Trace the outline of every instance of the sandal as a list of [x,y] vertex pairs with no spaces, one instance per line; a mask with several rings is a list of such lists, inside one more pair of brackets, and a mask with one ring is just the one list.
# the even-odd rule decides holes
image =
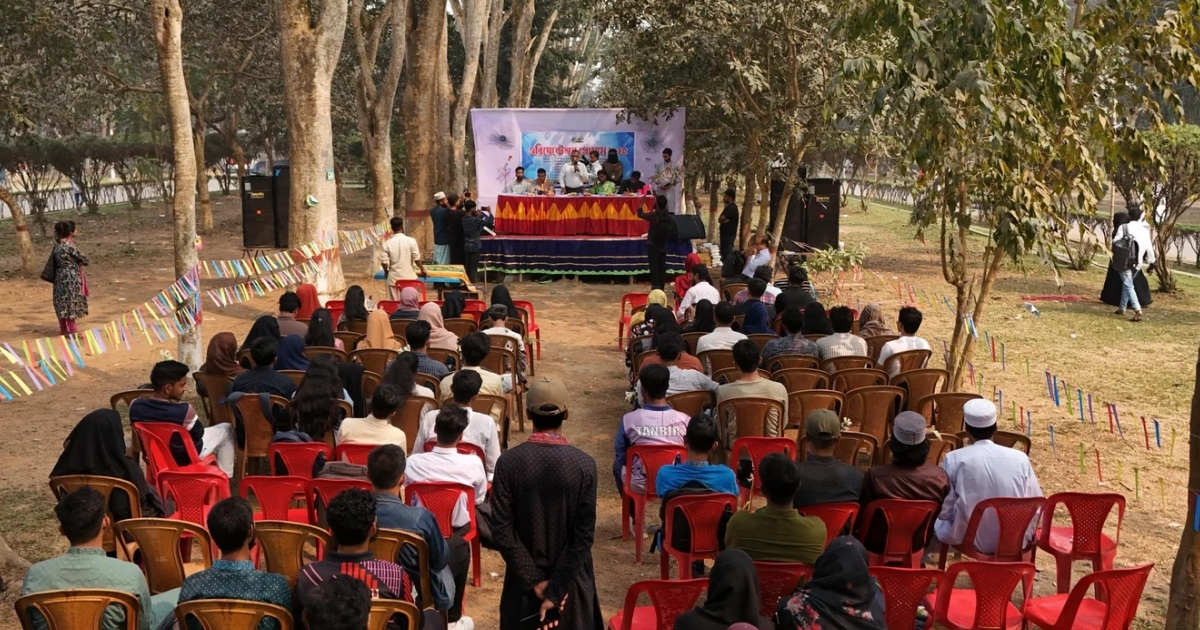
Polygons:
[[1142,314],[1140,311],[1136,311],[1134,315],[1129,321],[1132,322],[1138,322],[1142,321]]

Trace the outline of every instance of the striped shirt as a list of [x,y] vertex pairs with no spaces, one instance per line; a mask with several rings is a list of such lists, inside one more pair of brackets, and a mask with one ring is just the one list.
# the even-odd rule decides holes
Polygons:
[[412,581],[402,567],[394,562],[376,559],[370,551],[357,554],[344,554],[331,550],[327,550],[324,559],[307,564],[302,569],[297,581],[297,603],[296,618],[300,617],[311,596],[312,591],[321,583],[338,575],[344,575],[360,580],[367,586],[372,598],[401,600],[415,604]]

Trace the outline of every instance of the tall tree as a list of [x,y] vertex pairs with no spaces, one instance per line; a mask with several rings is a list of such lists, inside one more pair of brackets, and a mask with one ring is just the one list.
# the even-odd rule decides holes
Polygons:
[[530,106],[536,74],[560,13],[561,0],[550,0],[550,13],[542,20],[538,34],[534,34],[535,20],[538,10],[536,0],[512,0],[512,15],[516,17],[512,25],[510,64],[510,79],[507,100],[507,108],[525,108]]
[[[369,9],[363,0],[351,0],[350,17],[357,63],[355,85],[357,118],[373,196],[374,222],[380,223],[397,214],[394,210],[395,196],[393,173],[391,132],[393,110],[407,51],[407,27],[409,0],[391,0],[382,4],[374,3]],[[387,54],[386,65],[377,69],[378,57],[386,46]]]
[[453,189],[458,190],[466,188],[468,180],[466,155],[467,141],[467,126],[469,111],[473,103],[479,68],[485,28],[488,22],[488,13],[492,3],[488,0],[450,0],[449,5],[454,13],[455,21],[465,53],[465,58],[452,114],[451,174]]
[[406,215],[409,221],[408,232],[420,242],[423,249],[432,249],[432,232],[427,220],[433,193],[444,188],[450,183],[448,157],[444,157],[445,139],[449,134],[441,132],[449,127],[448,105],[446,91],[449,79],[442,74],[442,69],[447,68],[445,39],[448,25],[445,3],[434,0],[413,0],[407,43],[408,66],[402,102],[405,150],[405,187]]

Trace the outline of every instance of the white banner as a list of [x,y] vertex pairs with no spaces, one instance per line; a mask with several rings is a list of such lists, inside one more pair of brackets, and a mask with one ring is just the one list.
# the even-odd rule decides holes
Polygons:
[[[558,181],[561,166],[569,161],[572,150],[579,150],[586,157],[591,150],[599,151],[602,162],[607,158],[609,149],[616,149],[626,180],[634,170],[641,172],[641,180],[654,186],[656,173],[662,172],[664,163],[662,153],[664,149],[672,149],[672,163],[679,169],[685,168],[684,137],[685,110],[679,109],[669,118],[647,121],[634,117],[625,122],[617,122],[622,109],[472,109],[479,204],[486,206],[495,205],[497,198],[515,178],[514,171],[520,165],[526,169],[526,179],[536,179],[537,168],[545,168],[550,182]],[[672,211],[678,212],[681,207],[683,183],[681,178],[679,183],[656,192],[667,195]]]

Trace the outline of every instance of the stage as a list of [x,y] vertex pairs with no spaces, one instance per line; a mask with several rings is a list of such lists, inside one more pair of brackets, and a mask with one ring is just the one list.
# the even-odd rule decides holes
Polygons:
[[[480,267],[485,270],[517,274],[530,273],[560,275],[596,275],[629,276],[649,273],[646,239],[642,237],[587,236],[554,237],[515,235],[499,235],[482,238]],[[693,250],[690,241],[671,242],[668,247],[667,266],[668,273],[682,273],[685,257]]]

